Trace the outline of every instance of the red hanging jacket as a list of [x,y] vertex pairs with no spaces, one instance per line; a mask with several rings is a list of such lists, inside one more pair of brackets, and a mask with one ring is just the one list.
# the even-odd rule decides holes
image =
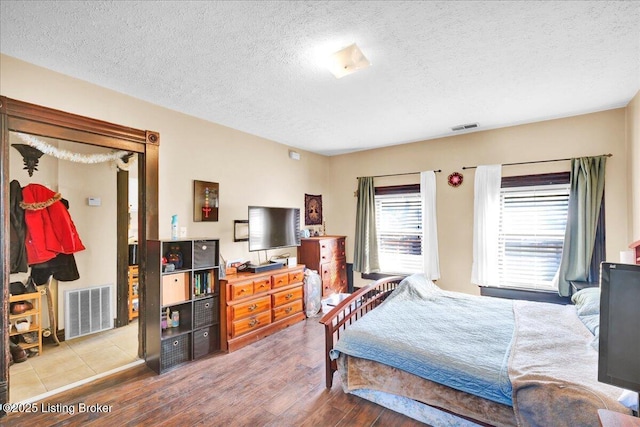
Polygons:
[[25,242],[28,265],[38,264],[50,260],[60,253],[71,254],[85,249],[81,241],[74,224],[66,207],[61,201],[61,195],[39,184],[30,184],[22,188],[23,200],[20,205],[25,210],[26,238]]

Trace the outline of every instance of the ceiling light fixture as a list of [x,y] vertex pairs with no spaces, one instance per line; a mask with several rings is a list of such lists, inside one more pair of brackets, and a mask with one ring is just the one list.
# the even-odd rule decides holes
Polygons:
[[370,63],[356,44],[355,43],[332,54],[329,60],[328,68],[337,79],[368,67]]

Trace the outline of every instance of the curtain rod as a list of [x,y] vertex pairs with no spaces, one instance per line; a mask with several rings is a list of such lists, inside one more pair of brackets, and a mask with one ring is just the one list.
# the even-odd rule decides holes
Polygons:
[[[524,162],[508,163],[502,164],[502,166],[521,165],[527,164],[542,163],[552,162],[563,161],[568,161],[573,159],[571,158],[566,158],[562,159],[554,159],[550,160],[532,161]],[[465,166],[461,168],[464,170],[467,169],[473,169],[478,167],[476,166]],[[601,156],[612,157],[611,153],[607,154],[605,154]]]
[[[410,172],[406,173],[390,174],[385,175],[381,175],[371,176],[374,178],[386,177],[395,176],[412,175],[416,174],[420,174],[422,172]],[[435,170],[432,172],[437,173],[441,172],[441,170],[439,169],[440,170]],[[363,177],[357,177],[358,179],[361,178],[365,178]]]

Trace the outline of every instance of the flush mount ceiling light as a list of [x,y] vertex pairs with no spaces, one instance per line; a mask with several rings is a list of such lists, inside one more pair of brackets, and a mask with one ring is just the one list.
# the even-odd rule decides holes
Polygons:
[[329,60],[328,68],[337,79],[368,67],[370,63],[356,44],[355,43],[332,54]]

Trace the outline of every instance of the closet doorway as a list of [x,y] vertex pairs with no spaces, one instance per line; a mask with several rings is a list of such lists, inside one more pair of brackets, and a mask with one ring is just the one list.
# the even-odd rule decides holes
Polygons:
[[[75,254],[79,279],[69,281],[69,277],[48,282],[55,320],[59,326],[50,330],[51,334],[77,335],[76,342],[135,340],[131,357],[144,358],[146,346],[144,333],[145,313],[140,310],[133,320],[129,310],[129,267],[132,262],[137,263],[137,306],[142,309],[145,293],[146,239],[157,238],[158,168],[158,133],[137,130],[41,107],[2,97],[0,98],[2,171],[0,178],[2,189],[0,195],[3,236],[9,236],[10,204],[10,182],[19,177],[21,187],[30,184],[37,184],[60,193],[67,200],[69,212],[86,249]],[[64,321],[76,327],[75,320],[69,320],[65,311],[63,294],[74,294],[75,290],[92,290],[104,284],[107,294],[102,293],[112,313],[111,325],[105,325],[104,332],[89,330],[84,326],[74,331]],[[12,377],[18,364],[9,369],[9,329],[1,328],[4,358],[0,358],[0,403],[18,402],[11,394],[11,382],[20,380]],[[0,251],[3,261],[1,295],[3,324],[9,324],[10,305],[5,303],[9,298],[9,282],[23,277],[10,274],[10,239],[3,239]],[[103,159],[118,151],[129,152],[118,169],[108,164],[79,164],[70,160]],[[48,153],[38,158],[38,166],[34,170],[34,160],[16,150],[15,144],[30,145]],[[43,297],[43,323],[45,327],[50,324],[47,306],[47,298]],[[133,260],[130,259],[130,245],[137,236]],[[47,355],[46,348],[38,357],[42,366]],[[128,200],[128,192],[137,193],[137,202]],[[130,191],[130,182],[137,182],[137,186]],[[57,352],[51,351],[51,358]]]

